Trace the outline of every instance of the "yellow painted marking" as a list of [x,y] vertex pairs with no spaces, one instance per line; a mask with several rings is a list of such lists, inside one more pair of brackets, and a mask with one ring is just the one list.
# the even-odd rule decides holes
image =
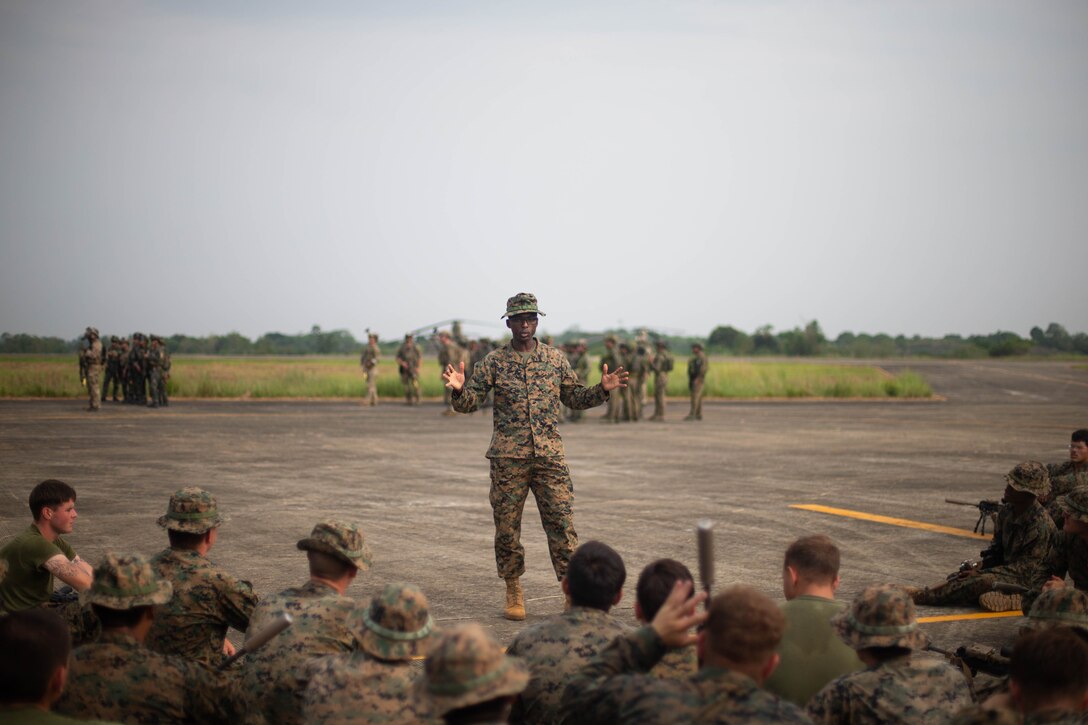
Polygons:
[[924,617],[917,619],[918,623],[933,623],[1001,618],[1014,617],[1023,617],[1022,612],[1018,611],[1009,611],[1007,612],[982,612]]
[[976,533],[968,530],[898,518],[812,504],[791,504],[790,508],[816,512],[899,526],[976,539],[990,540],[991,536]]

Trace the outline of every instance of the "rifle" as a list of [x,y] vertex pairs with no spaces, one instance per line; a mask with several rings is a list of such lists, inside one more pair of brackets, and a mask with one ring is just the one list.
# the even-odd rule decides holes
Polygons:
[[983,645],[973,644],[960,646],[953,652],[930,645],[927,649],[947,657],[950,661],[957,660],[971,670],[972,677],[981,672],[997,677],[1002,677],[1008,674],[1010,654],[1005,648],[988,647]]
[[956,505],[975,507],[979,509],[980,515],[973,530],[976,533],[986,534],[986,523],[987,519],[994,521],[997,514],[1003,506],[1002,502],[990,500],[981,500],[977,504],[948,498],[944,502]]
[[699,567],[699,574],[703,589],[707,595],[705,606],[709,611],[710,605],[710,593],[714,575],[713,526],[713,522],[704,518],[697,523],[697,543]]
[[273,638],[289,627],[293,620],[290,614],[282,613],[263,629],[255,634],[239,649],[219,666],[220,671],[226,670],[237,660],[243,656],[254,652],[262,647]]

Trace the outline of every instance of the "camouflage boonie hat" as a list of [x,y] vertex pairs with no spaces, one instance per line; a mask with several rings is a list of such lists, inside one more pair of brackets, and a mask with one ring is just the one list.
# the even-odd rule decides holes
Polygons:
[[534,294],[522,292],[515,295],[507,300],[506,311],[500,318],[500,319],[520,314],[531,313],[535,313],[541,316],[547,316],[543,312],[538,309],[538,304],[537,299]]
[[1080,590],[1068,586],[1059,588],[1043,591],[1032,605],[1024,626],[1030,629],[1045,629],[1064,626],[1074,627],[1088,634],[1088,594]]
[[1088,523],[1088,487],[1077,487],[1072,490],[1066,495],[1058,497],[1057,503],[1065,514],[1067,518],[1071,518],[1084,523]]
[[153,569],[148,559],[138,554],[122,555],[107,553],[95,569],[93,575],[93,582],[85,597],[86,602],[117,610],[126,610],[141,606],[162,604],[170,600],[173,594],[173,588],[170,582],[160,577]]
[[842,640],[850,647],[857,650],[873,647],[902,647],[912,649],[923,649],[928,642],[927,636],[918,629],[914,604],[911,598],[903,588],[888,584],[870,586],[857,596],[850,607],[831,619],[831,623]]
[[166,514],[157,519],[157,524],[167,529],[186,533],[201,534],[222,524],[223,518],[218,512],[216,499],[207,491],[199,487],[187,487],[175,492],[170,498]]
[[316,524],[309,537],[297,541],[297,549],[328,553],[362,570],[368,569],[372,562],[371,554],[367,546],[361,529],[356,525],[329,520]]
[[519,659],[505,654],[502,649],[478,623],[470,623],[450,628],[428,657],[425,664],[425,675],[417,687],[432,701],[436,714],[440,716],[450,711],[467,707],[505,696],[515,695],[523,691],[529,680],[528,667]]
[[95,337],[99,337],[99,333],[98,329],[92,326],[88,326],[85,331],[85,335]]
[[1035,461],[1026,461],[1018,464],[1005,476],[1006,482],[1015,490],[1027,492],[1041,497],[1050,491],[1050,483],[1048,471],[1043,464]]
[[427,599],[417,586],[410,584],[388,584],[370,603],[366,608],[357,608],[352,616],[352,628],[357,634],[361,649],[372,656],[384,660],[403,660],[426,655],[433,640],[434,622],[429,612]]

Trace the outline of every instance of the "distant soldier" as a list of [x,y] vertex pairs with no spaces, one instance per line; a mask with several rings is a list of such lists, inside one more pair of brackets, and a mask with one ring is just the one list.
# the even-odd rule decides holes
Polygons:
[[101,379],[102,366],[104,359],[103,349],[97,328],[87,326],[84,335],[85,344],[80,347],[80,363],[81,375],[87,390],[89,403],[87,410],[96,412],[100,409]]
[[122,403],[129,403],[130,390],[128,376],[129,372],[128,369],[130,349],[130,342],[128,338],[120,338],[120,345],[118,359],[118,363],[121,387]]
[[303,699],[309,676],[306,668],[309,660],[321,656],[354,652],[359,645],[348,620],[354,608],[354,599],[343,595],[360,570],[368,569],[371,563],[370,551],[358,526],[334,521],[326,521],[316,524],[310,536],[299,541],[297,547],[307,552],[310,576],[303,586],[290,588],[261,601],[251,618],[247,638],[286,612],[294,619],[292,625],[256,653],[247,657],[241,682],[252,712],[258,712],[270,723],[292,725],[303,722]]
[[162,338],[156,335],[150,335],[151,346],[146,356],[146,362],[148,374],[148,398],[147,407],[154,408],[168,405],[166,386],[170,367],[170,360],[165,348]]
[[418,405],[420,401],[420,386],[419,379],[422,357],[420,349],[415,343],[412,333],[407,333],[402,344],[396,354],[401,381],[404,389],[407,405]]
[[[628,386],[619,392],[622,402],[622,420],[627,421],[637,421],[634,405],[634,399],[632,386]],[[618,350],[617,359],[622,367],[630,372],[632,367],[638,366],[638,362],[631,346],[625,341],[621,341],[618,346]]]
[[157,573],[172,584],[174,596],[158,610],[147,641],[148,646],[155,651],[181,656],[215,668],[234,650],[225,636],[229,627],[245,633],[258,599],[250,583],[236,578],[210,561],[206,556],[217,540],[219,528],[223,520],[218,511],[216,499],[207,491],[198,487],[188,487],[175,492],[170,498],[166,513],[156,522],[167,530],[170,547],[154,556],[151,562]]
[[692,356],[688,363],[688,378],[691,401],[691,409],[689,414],[684,420],[702,420],[702,404],[705,380],[708,369],[708,360],[701,343],[695,343],[691,346]]
[[1044,499],[1040,499],[1046,506],[1057,527],[1061,529],[1063,512],[1057,502],[1057,498],[1068,493],[1077,487],[1088,486],[1088,429],[1079,429],[1072,433],[1069,449],[1069,460],[1061,463],[1047,465],[1051,486],[1050,494]]
[[106,353],[105,372],[100,399],[105,400],[110,396],[110,389],[112,383],[112,400],[118,403],[118,389],[123,388],[121,377],[121,363],[120,358],[122,350],[119,337],[111,336],[110,345]]
[[[569,360],[572,368],[579,381],[583,385],[588,385],[589,367],[589,359],[587,353],[587,347],[585,339],[580,339],[575,342],[571,343],[571,352],[569,356]],[[584,410],[577,410],[571,409],[569,416],[570,422],[581,422],[584,418]]]
[[128,358],[127,375],[130,393],[128,403],[142,405],[147,402],[146,387],[147,372],[146,359],[147,354],[146,337],[141,333],[133,333],[132,338],[132,343]]
[[432,720],[428,700],[416,697],[417,669],[412,662],[427,655],[436,637],[426,598],[417,586],[409,584],[389,584],[366,606],[357,606],[349,622],[359,641],[359,651],[351,654],[332,655],[312,661],[309,666],[310,678],[305,694],[304,718],[307,723],[363,724],[425,722]]
[[632,394],[632,420],[641,420],[643,415],[644,402],[650,374],[652,370],[652,356],[649,351],[648,342],[638,341],[632,353],[632,375],[634,382],[630,387]]
[[[439,332],[437,337],[438,357],[440,373],[444,371],[450,366],[457,368],[463,364],[468,366],[468,357],[464,349],[454,341],[449,333],[443,330]],[[443,387],[443,393],[445,408],[442,415],[455,416],[456,412],[452,405],[451,398],[452,394],[450,389]]]
[[366,377],[367,385],[367,405],[376,406],[378,400],[377,389],[378,364],[380,357],[380,352],[377,333],[368,333],[368,343],[361,356],[360,364]]
[[655,421],[665,421],[666,404],[665,400],[667,392],[669,374],[674,366],[673,358],[669,351],[667,341],[660,339],[655,342],[655,353],[649,365],[654,373],[654,413],[650,420]]
[[[603,342],[605,349],[599,361],[599,367],[603,374],[603,369],[615,370],[623,366],[623,362],[616,347],[617,341],[614,335],[609,335],[604,338]],[[606,413],[601,418],[608,422],[618,423],[621,417],[623,401],[621,395],[617,394],[609,397]]]
[[[673,559],[659,559],[647,565],[641,572],[636,587],[635,618],[642,625],[649,625],[678,582],[694,582],[691,573],[685,565]],[[649,672],[658,679],[686,680],[696,673],[699,668],[697,654],[694,646],[671,648]]]
[[1057,532],[1050,552],[1044,563],[1043,575],[1047,578],[1042,585],[1023,597],[1023,610],[1028,613],[1040,592],[1068,587],[1065,580],[1067,574],[1072,581],[1073,588],[1088,593],[1088,487],[1078,487],[1054,501],[1063,511],[1063,529]]

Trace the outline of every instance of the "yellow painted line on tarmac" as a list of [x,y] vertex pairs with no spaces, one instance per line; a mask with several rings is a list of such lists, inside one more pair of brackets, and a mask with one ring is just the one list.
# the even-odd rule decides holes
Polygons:
[[813,504],[790,504],[790,508],[816,512],[903,527],[923,530],[975,539],[990,540],[991,536],[976,533],[970,530],[962,529],[899,518],[885,516],[856,511]]
[[961,614],[945,615],[929,617],[921,617],[917,619],[918,623],[933,623],[976,620],[1015,617],[1023,617],[1022,611],[1009,611],[1007,612],[981,612]]

